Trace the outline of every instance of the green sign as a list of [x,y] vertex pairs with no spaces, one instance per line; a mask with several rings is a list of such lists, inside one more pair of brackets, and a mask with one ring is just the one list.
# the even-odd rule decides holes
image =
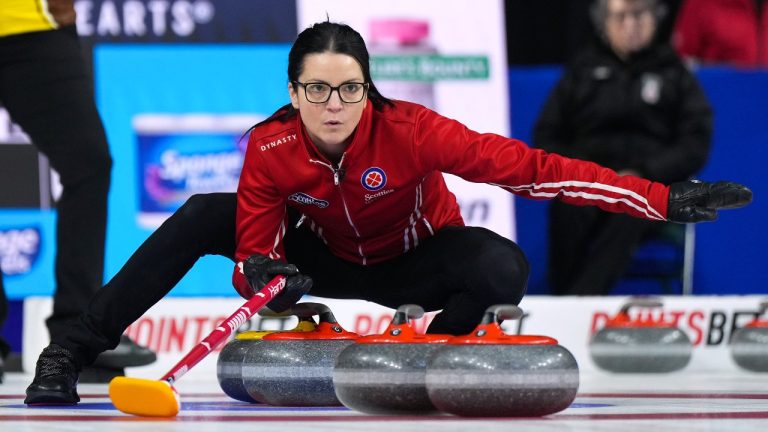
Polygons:
[[374,80],[428,81],[449,80],[484,80],[489,78],[489,61],[487,56],[443,56],[436,54],[427,54],[423,55],[379,55],[371,57],[371,73]]

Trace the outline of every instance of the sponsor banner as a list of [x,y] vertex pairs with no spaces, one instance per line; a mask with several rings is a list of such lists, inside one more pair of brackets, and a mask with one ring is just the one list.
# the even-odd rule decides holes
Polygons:
[[133,125],[136,136],[138,155],[137,189],[140,193],[137,220],[140,226],[147,228],[156,228],[191,196],[200,193],[223,192],[236,192],[248,139],[244,131],[265,118],[257,115],[227,114],[188,114],[180,115],[143,113],[133,117]]
[[55,212],[51,211],[25,210],[5,210],[0,213],[0,268],[4,276],[4,284],[7,296],[12,299],[21,298],[28,295],[50,295],[54,286],[53,266],[55,249]]
[[[148,346],[158,353],[158,361],[151,365],[130,370],[129,375],[150,378],[161,377],[222,321],[237,310],[244,301],[240,297],[225,298],[166,298],[155,305],[126,330],[126,334],[142,345]],[[305,301],[320,301],[330,307],[338,321],[346,330],[364,334],[379,333],[387,327],[393,315],[393,310],[372,303],[359,301],[318,299],[307,297]],[[24,371],[33,371],[38,355],[50,340],[43,320],[52,312],[52,300],[48,297],[27,297],[24,303],[23,364]],[[238,332],[253,330],[287,330],[293,328],[297,321],[295,317],[267,318],[256,316],[239,328]],[[210,355],[187,375],[209,377],[216,375],[216,353]],[[423,333],[434,314],[428,314],[416,322],[416,328]]]
[[[509,136],[509,110],[503,2],[499,1],[438,0],[370,2],[362,9],[357,0],[298,0],[298,26],[300,30],[327,19],[348,24],[361,33],[370,51],[372,77],[379,91],[386,97],[420,103],[448,117],[459,120],[473,130]],[[449,187],[456,196],[467,224],[485,227],[511,239],[516,238],[512,195],[498,188],[483,184],[469,183],[457,177],[446,175]]]
[[11,276],[29,273],[37,264],[41,247],[42,233],[42,228],[38,225],[31,225],[22,227],[7,229],[0,229],[0,268],[4,274]]
[[487,56],[478,55],[472,56],[442,56],[433,54],[411,55],[389,55],[381,54],[373,58],[371,62],[371,71],[376,80],[389,81],[427,81],[434,82],[442,80],[468,80],[472,79],[485,80],[489,79],[489,61]]
[[[106,278],[113,276],[161,221],[191,194],[216,191],[235,191],[243,158],[237,140],[253,125],[289,101],[285,75],[289,46],[284,44],[153,45],[123,44],[101,44],[94,51],[97,102],[107,131],[114,163],[110,196],[106,259]],[[231,280],[232,262],[226,258],[207,256],[202,258],[172,291],[172,295],[213,297],[233,295]]]
[[292,42],[296,36],[295,5],[294,1],[274,0],[76,0],[74,4],[76,9],[78,34],[88,42],[248,42]]
[[[692,360],[685,370],[698,372],[719,371],[733,371],[739,369],[730,357],[729,339],[735,330],[745,325],[756,316],[759,304],[764,298],[760,296],[726,296],[722,297],[665,297],[663,309],[639,309],[633,312],[638,316],[662,317],[676,323],[690,338],[694,346]],[[166,298],[152,308],[125,332],[139,343],[150,347],[158,353],[158,360],[155,364],[129,370],[130,375],[156,379],[165,373],[220,322],[235,311],[244,302],[238,298]],[[619,297],[563,297],[529,296],[521,304],[525,312],[523,320],[503,323],[504,330],[511,334],[540,334],[554,337],[575,356],[582,372],[591,372],[597,370],[589,355],[588,343],[592,334],[603,326],[607,319],[616,313],[627,299]],[[329,306],[339,322],[346,330],[364,334],[380,333],[388,326],[394,310],[368,302],[307,297],[305,301],[318,301]],[[33,371],[35,359],[49,339],[43,321],[51,312],[51,298],[27,298],[24,307],[24,366],[26,371]],[[284,330],[292,328],[296,322],[295,318],[264,318],[256,316],[237,331],[256,330]],[[212,354],[189,373],[210,379],[216,374],[216,355]],[[435,313],[430,313],[415,322],[416,331],[424,332]]]
[[[734,370],[738,368],[730,357],[729,341],[733,332],[755,318],[759,304],[765,298],[760,296],[663,296],[664,308],[629,310],[632,317],[651,317],[673,322],[688,335],[694,347],[691,361],[686,370],[705,371]],[[573,353],[583,371],[597,370],[589,355],[588,346],[591,335],[603,326],[608,319],[616,314],[627,299],[623,297],[573,297],[557,298],[545,296],[526,296],[521,303],[526,315],[519,325],[521,332],[527,334],[543,334],[557,338],[559,342]]]
[[[85,61],[93,64],[98,107],[107,133],[114,162],[110,195],[106,258],[106,277],[113,275],[170,210],[176,207],[186,194],[211,190],[214,182],[222,186],[219,190],[234,190],[232,179],[237,174],[197,171],[195,164],[217,164],[216,171],[237,157],[230,151],[211,150],[209,144],[218,138],[210,127],[193,146],[203,151],[167,153],[168,165],[185,170],[181,177],[154,178],[155,196],[149,197],[142,182],[137,150],[138,136],[133,121],[136,117],[152,113],[185,116],[198,114],[229,117],[236,113],[265,117],[288,101],[285,74],[289,45],[296,37],[296,7],[294,1],[274,0],[74,0]],[[56,178],[41,157],[39,170],[26,164],[30,150],[23,154],[24,167],[5,151],[0,153],[0,205],[49,208],[60,191]],[[228,279],[232,265],[227,259],[205,258],[180,283],[174,294],[187,295],[227,295],[233,291]],[[6,277],[6,286],[11,296],[49,295],[53,288],[53,250],[49,247],[30,274]],[[18,144],[30,142],[28,136],[11,121],[6,111],[0,107],[0,143]],[[168,132],[164,138],[142,135],[158,150],[165,138],[180,144],[188,137],[177,130]],[[0,209],[0,216],[10,218],[10,222],[0,221],[0,229],[25,226],[28,217],[13,219],[17,214]],[[151,210],[142,212],[141,194],[150,199]],[[32,218],[50,220],[44,211]],[[11,175],[14,169],[23,172],[24,177]],[[46,226],[42,240],[49,239]],[[24,264],[17,260],[13,266]]]

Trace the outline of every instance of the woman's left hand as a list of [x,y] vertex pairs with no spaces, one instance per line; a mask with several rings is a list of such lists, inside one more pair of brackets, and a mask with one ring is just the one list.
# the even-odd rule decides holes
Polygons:
[[737,183],[723,181],[711,183],[703,182],[696,180],[691,180],[671,184],[669,193],[667,219],[672,222],[683,223],[692,223],[706,221],[713,221],[717,219],[717,210],[743,207],[751,202],[753,195],[751,190],[745,186]]

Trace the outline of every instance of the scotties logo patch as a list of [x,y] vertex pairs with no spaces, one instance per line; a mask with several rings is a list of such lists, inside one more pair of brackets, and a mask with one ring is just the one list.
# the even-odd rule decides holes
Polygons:
[[381,168],[375,167],[371,167],[366,170],[362,175],[361,179],[361,183],[364,188],[369,191],[377,191],[381,189],[385,186],[387,181],[387,177],[385,173]]

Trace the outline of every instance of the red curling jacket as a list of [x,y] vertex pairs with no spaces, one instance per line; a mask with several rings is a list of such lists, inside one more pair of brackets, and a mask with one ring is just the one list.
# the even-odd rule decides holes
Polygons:
[[640,218],[665,220],[667,214],[668,186],[635,177],[623,177],[594,163],[571,159],[530,148],[523,142],[494,134],[474,132],[457,121],[442,116],[420,105],[396,100],[394,106],[378,111],[369,102],[338,167],[322,156],[305,131],[299,114],[285,123],[275,120],[259,125],[251,132],[237,194],[236,268],[233,277],[234,286],[246,298],[253,294],[242,272],[241,262],[255,252],[291,262],[285,255],[282,242],[287,222],[286,205],[294,207],[306,217],[304,221],[327,245],[334,255],[354,263],[370,265],[391,259],[407,251],[446,226],[464,226],[455,196],[447,188],[440,172],[452,173],[469,181],[493,184],[521,196],[537,199],[559,198],[574,205],[596,205],[607,211],[627,213]]

